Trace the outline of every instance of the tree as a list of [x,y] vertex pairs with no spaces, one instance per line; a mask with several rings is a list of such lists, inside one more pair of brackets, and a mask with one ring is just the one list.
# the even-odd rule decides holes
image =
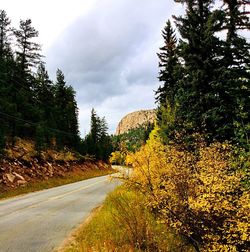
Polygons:
[[[39,52],[41,49],[39,44],[33,41],[37,36],[38,38],[38,33],[32,25],[30,18],[26,20],[21,20],[20,22],[19,29],[14,29],[14,34],[16,38],[16,45],[17,49],[16,54],[16,61],[17,65],[15,75],[15,98],[17,102],[17,112],[23,120],[34,122],[39,122],[39,115],[38,108],[34,104],[36,105],[34,94],[34,86],[36,82],[34,75],[31,72],[32,68],[36,66],[40,60],[41,56]],[[20,124],[17,126],[20,136],[27,137],[34,137],[36,133],[35,132],[35,128],[30,124]]]
[[[16,64],[12,53],[11,44],[12,29],[10,26],[11,22],[7,15],[7,14],[4,10],[0,10],[0,112],[15,115],[16,105],[17,100],[15,95],[16,91],[14,87],[14,83],[16,70]],[[0,120],[1,127],[5,135],[9,135],[14,134],[15,123],[9,122],[8,118],[2,114]]]
[[161,85],[155,93],[156,97],[156,102],[158,103],[157,118],[157,122],[161,129],[162,139],[166,142],[171,137],[171,133],[174,127],[174,120],[169,120],[170,117],[174,117],[176,109],[178,105],[177,96],[179,89],[179,81],[182,75],[181,66],[178,59],[177,48],[177,41],[174,30],[172,28],[170,20],[168,20],[162,32],[162,34],[164,41],[164,46],[160,48],[160,53],[158,53],[160,71],[159,76],[159,80],[164,83],[162,87]]
[[51,141],[52,138],[55,137],[55,132],[50,130],[52,129],[50,128],[56,128],[55,115],[55,106],[54,87],[51,80],[50,80],[47,72],[43,63],[40,63],[38,67],[36,78],[36,83],[34,93],[35,91],[35,98],[37,105],[39,113],[39,123],[43,125],[44,138],[46,139],[46,143],[49,145]]
[[[52,144],[54,146],[57,138],[57,145],[63,147],[65,146],[75,148],[79,148],[78,111],[74,90],[71,86],[67,86],[62,71],[58,70],[57,75],[57,80],[55,86],[51,81],[45,67],[45,64],[41,62],[40,45],[35,41],[38,36],[38,31],[33,27],[30,19],[22,20],[21,19],[19,29],[14,29],[10,27],[10,21],[5,11],[0,10],[0,121],[1,139],[12,139],[13,145],[15,137],[22,137],[29,138],[36,141],[37,149],[42,149]],[[16,40],[15,46],[13,48],[11,37],[14,33]],[[37,73],[33,72],[38,65]]]
[[175,105],[175,99],[176,93],[178,89],[178,78],[181,76],[176,77],[176,72],[180,65],[178,61],[177,50],[176,52],[177,40],[173,28],[172,28],[170,20],[168,20],[162,32],[162,36],[164,40],[164,46],[160,48],[160,53],[157,54],[159,58],[159,68],[160,66],[159,81],[163,82],[163,86],[160,86],[156,92],[156,101],[161,105],[166,106],[166,100],[168,100],[169,105],[172,109]]
[[185,17],[175,17],[178,29],[182,38],[179,47],[179,53],[184,62],[184,74],[180,82],[181,87],[178,91],[178,97],[179,107],[177,112],[180,128],[183,127],[188,132],[197,132],[207,133],[207,130],[213,131],[214,127],[213,123],[221,119],[218,109],[219,109],[218,102],[219,99],[213,86],[214,80],[214,72],[218,66],[216,59],[220,45],[220,40],[213,34],[220,28],[216,26],[216,22],[220,22],[219,17],[219,13],[211,11],[211,7],[212,1],[209,0],[205,1],[197,0],[199,1],[186,0],[188,1],[181,1],[187,4]]
[[56,114],[55,119],[56,117],[57,129],[59,130],[57,133],[58,144],[66,145],[70,147],[79,145],[78,117],[78,111],[77,104],[75,98],[75,92],[71,86],[66,86],[66,83],[64,75],[61,70],[57,69],[57,79],[55,85],[55,94]]
[[94,109],[92,109],[91,112],[91,119],[90,132],[85,138],[84,143],[85,149],[82,154],[86,154],[93,155],[98,159],[99,159],[107,161],[112,151],[112,145],[110,136],[108,134],[108,128],[105,117],[101,118],[99,117]]
[[239,35],[238,31],[242,29],[249,29],[249,13],[244,9],[245,1],[240,1],[226,0],[224,9],[223,10],[225,18],[223,27],[227,33],[227,37],[224,46],[223,55],[224,53],[223,63],[221,69],[219,69],[221,73],[221,81],[227,86],[231,88],[228,91],[233,102],[231,104],[231,117],[233,118],[234,134],[234,140],[239,142],[244,145],[249,145],[250,129],[250,119],[249,115],[250,105],[250,73],[249,69],[250,61],[250,45],[246,40],[246,39]]
[[23,71],[28,71],[30,67],[34,67],[35,66],[40,62],[41,56],[38,52],[42,49],[38,43],[31,41],[35,38],[38,37],[38,31],[30,24],[32,24],[31,19],[26,19],[28,20],[21,20],[20,23],[19,30],[15,29],[14,32],[17,42],[17,47],[20,49],[16,52],[17,54],[17,60],[19,63],[22,70]]
[[4,10],[0,10],[0,60],[1,62],[6,54],[7,54],[11,51],[10,46],[10,39],[9,39],[11,34],[11,30],[10,26],[11,22],[9,18],[8,19],[7,14]]
[[[228,6],[226,9],[221,8],[213,9],[213,1],[209,0],[204,1],[200,0],[175,0],[186,5],[186,15],[175,18],[177,27],[181,36],[180,42],[178,46],[178,55],[183,63],[183,75],[178,75],[180,78],[176,98],[178,104],[175,115],[175,129],[183,132],[182,137],[189,136],[196,132],[204,134],[209,142],[216,139],[222,141],[226,139],[235,139],[236,135],[245,132],[245,139],[249,139],[249,117],[247,111],[249,111],[249,45],[244,38],[237,35],[237,27],[246,23],[246,18],[243,13],[237,10],[242,5],[235,1],[225,1]],[[227,29],[227,39],[224,40],[216,35],[218,32]],[[237,124],[239,129],[237,133],[235,129]]]

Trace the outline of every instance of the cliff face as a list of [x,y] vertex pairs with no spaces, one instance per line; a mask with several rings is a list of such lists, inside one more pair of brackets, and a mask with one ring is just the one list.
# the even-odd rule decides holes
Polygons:
[[122,134],[130,130],[138,127],[141,125],[148,123],[154,123],[154,122],[156,118],[156,110],[141,110],[129,114],[122,118],[122,119],[119,123],[116,130],[116,135]]

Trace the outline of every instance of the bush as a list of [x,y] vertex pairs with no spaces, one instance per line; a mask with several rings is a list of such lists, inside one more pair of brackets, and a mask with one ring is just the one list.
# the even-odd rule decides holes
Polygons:
[[153,215],[149,212],[144,203],[144,198],[140,193],[127,189],[124,185],[110,194],[107,198],[102,209],[95,216],[89,224],[82,230],[77,239],[76,244],[65,250],[69,252],[76,251],[116,251],[120,252],[129,251],[155,251],[170,252],[189,251],[187,250],[179,250],[180,246],[183,245],[180,239],[163,224],[157,222]]
[[166,146],[162,145],[156,131],[151,134],[150,139],[144,147],[138,152],[127,157],[127,161],[133,164],[135,171],[134,175],[129,182],[132,186],[141,191],[146,195],[146,204],[168,227],[172,228],[181,235],[198,251],[247,251],[250,225],[248,221],[250,218],[249,199],[250,201],[249,188],[246,182],[249,175],[249,155],[236,155],[234,147],[227,143],[214,143],[209,146],[200,143],[195,152],[186,151],[181,146],[173,145]]
[[118,151],[114,151],[116,152],[112,152],[110,157],[109,160],[111,164],[120,165],[124,165],[125,161],[125,156],[122,152]]

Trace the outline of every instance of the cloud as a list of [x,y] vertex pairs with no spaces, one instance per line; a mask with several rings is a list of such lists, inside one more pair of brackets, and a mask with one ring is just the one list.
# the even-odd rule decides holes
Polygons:
[[141,109],[154,107],[154,94],[153,90],[159,85],[157,80],[158,70],[158,61],[156,53],[161,43],[161,31],[167,19],[171,17],[174,4],[164,0],[159,0],[155,1],[149,0],[104,0],[96,2],[95,6],[86,14],[79,18],[62,33],[52,47],[46,52],[47,58],[47,65],[50,73],[55,73],[57,68],[61,68],[64,73],[68,84],[71,84],[77,92],[77,99],[80,112],[80,126],[82,132],[85,132],[88,128],[91,107],[95,107],[100,116],[106,116],[111,132],[113,132],[118,122],[126,113]]

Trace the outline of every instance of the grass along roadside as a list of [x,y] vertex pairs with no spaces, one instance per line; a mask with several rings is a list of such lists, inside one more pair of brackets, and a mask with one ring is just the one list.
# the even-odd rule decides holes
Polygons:
[[16,188],[17,189],[11,190],[12,189],[0,193],[0,200],[3,199],[12,197],[28,193],[51,188],[58,186],[67,184],[84,180],[91,178],[102,176],[115,173],[117,171],[110,169],[108,170],[93,170],[85,171],[74,173],[69,173],[64,177],[59,177],[49,178],[48,180],[35,182],[26,184],[25,186]]
[[127,189],[125,185],[119,187],[113,192],[108,195],[102,207],[98,209],[87,223],[85,222],[69,240],[69,241],[64,248],[60,248],[59,252],[92,252],[96,251],[101,252],[108,252],[112,251],[121,252],[156,251],[166,252],[193,251],[188,248],[183,246],[183,241],[175,234],[166,228],[164,224],[159,223],[149,211],[148,211],[143,203],[143,195],[141,195],[137,192]]

